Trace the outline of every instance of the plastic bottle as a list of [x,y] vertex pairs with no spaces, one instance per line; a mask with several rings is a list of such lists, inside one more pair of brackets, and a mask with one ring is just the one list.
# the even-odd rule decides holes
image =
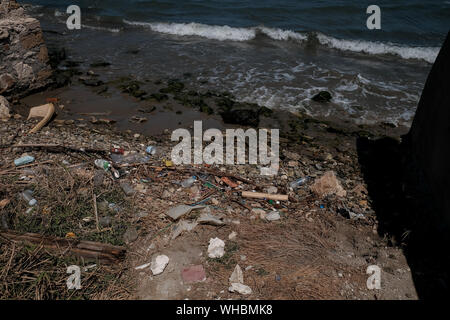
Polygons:
[[33,195],[33,191],[31,190],[25,190],[25,191],[21,193],[22,198],[27,202],[29,206],[33,206],[37,204],[37,200],[33,198],[32,193]]
[[181,186],[185,188],[192,186],[197,179],[196,176],[193,176],[181,182]]
[[146,153],[151,155],[155,155],[156,153],[156,147],[154,146],[148,146],[146,149]]
[[15,166],[19,166],[27,164],[34,162],[35,158],[31,156],[26,156],[19,158],[15,160],[14,161]]
[[108,171],[111,168],[111,164],[107,161],[102,159],[96,159],[98,160],[94,160],[96,161],[94,162],[97,167],[106,170],[104,171]]
[[303,177],[305,178],[301,178],[290,183],[289,186],[293,189],[295,189],[305,184],[310,178],[308,177]]

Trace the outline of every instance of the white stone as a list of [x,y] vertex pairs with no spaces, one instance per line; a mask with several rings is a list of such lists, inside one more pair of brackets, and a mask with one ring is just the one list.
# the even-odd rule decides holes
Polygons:
[[216,237],[217,238],[211,238],[209,242],[208,251],[208,256],[211,258],[221,258],[225,253],[225,249],[224,251],[225,245],[224,241]]
[[154,276],[162,273],[166,267],[169,261],[169,258],[165,255],[160,255],[156,257],[156,258],[151,264],[151,270]]

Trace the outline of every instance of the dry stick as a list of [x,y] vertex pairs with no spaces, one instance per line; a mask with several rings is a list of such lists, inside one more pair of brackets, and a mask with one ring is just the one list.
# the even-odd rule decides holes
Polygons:
[[27,242],[35,244],[39,244],[49,250],[65,253],[60,251],[67,249],[64,251],[86,258],[97,259],[105,263],[116,263],[125,257],[126,249],[123,247],[115,246],[98,242],[86,241],[82,241],[75,239],[71,239],[52,237],[31,233],[20,234],[10,230],[0,231],[0,235],[15,242]]
[[0,171],[0,175],[15,171],[21,169],[29,167],[36,166],[44,164],[52,163],[55,161],[51,160],[46,160],[48,161],[45,161],[37,163],[33,163],[17,167],[9,169],[2,171]]
[[99,226],[99,222],[97,206],[97,200],[96,200],[97,198],[95,194],[96,193],[93,193],[93,197],[94,211],[96,221],[96,225],[97,231],[100,231]]
[[242,197],[249,198],[262,199],[266,199],[278,201],[288,201],[288,195],[275,194],[271,194],[254,192],[246,191],[242,191]]
[[1,145],[0,148],[10,148],[8,147],[15,148],[40,148],[47,149],[51,152],[52,151],[57,151],[61,152],[65,151],[83,153],[92,153],[107,154],[108,151],[106,150],[91,148],[77,148],[69,146],[66,146],[58,144],[17,144],[15,145]]

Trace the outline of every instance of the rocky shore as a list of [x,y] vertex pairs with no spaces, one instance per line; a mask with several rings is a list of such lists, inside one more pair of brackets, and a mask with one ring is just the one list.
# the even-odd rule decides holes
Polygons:
[[[385,124],[365,126],[312,118],[305,114],[276,110],[236,101],[228,92],[197,91],[189,86],[189,73],[177,79],[136,79],[132,76],[115,75],[107,61],[91,61],[88,68],[81,67],[79,62],[66,59],[63,48],[57,48],[48,55],[36,20],[25,16],[20,7],[4,7],[11,1],[2,1],[0,16],[0,41],[2,45],[0,75],[1,95],[0,106],[0,208],[2,229],[79,241],[90,241],[124,247],[127,253],[124,260],[111,266],[74,257],[34,252],[26,247],[17,252],[11,249],[12,243],[0,237],[0,265],[14,261],[0,277],[0,297],[36,299],[77,298],[130,299],[417,299],[410,268],[400,247],[404,238],[387,236],[380,229],[380,221],[367,183],[364,143],[383,137],[396,146],[407,129]],[[194,165],[176,166],[169,160],[174,143],[170,139],[172,130],[179,127],[192,129],[193,120],[204,120],[205,128],[280,128],[280,170],[275,177],[261,176],[257,165]],[[13,286],[23,279],[21,258],[31,252],[36,258],[31,277],[37,278],[41,272],[54,270],[54,278],[42,282],[35,292],[27,285]],[[26,120],[30,107],[53,102],[57,111],[51,122],[37,133],[27,134],[38,120]],[[64,285],[66,266],[75,263],[87,268],[85,290],[68,293]],[[383,271],[382,289],[370,290],[367,286],[367,266],[378,265]],[[210,257],[211,239],[223,240],[223,254]],[[155,274],[154,269],[160,256],[168,257],[168,264]],[[32,155],[32,163],[16,166],[13,160]],[[312,99],[317,103],[327,103],[330,94],[320,93]],[[180,219],[173,219],[167,212],[187,208]],[[264,193],[260,199],[242,196],[247,191]],[[31,205],[23,196],[24,192],[30,193],[37,204]],[[100,169],[95,162],[101,158],[111,165]],[[6,30],[1,28],[13,15],[18,15]],[[157,148],[155,155],[144,152],[149,145]],[[59,262],[40,265],[49,256]],[[286,200],[271,200],[274,195],[288,196]],[[291,183],[307,178],[295,188]]]

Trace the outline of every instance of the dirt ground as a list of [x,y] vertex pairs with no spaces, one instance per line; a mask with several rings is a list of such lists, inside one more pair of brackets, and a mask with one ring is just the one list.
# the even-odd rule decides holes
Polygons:
[[[358,161],[353,136],[325,130],[320,122],[314,125],[321,136],[296,146],[281,138],[281,160],[279,173],[275,178],[260,176],[258,167],[250,165],[212,167],[202,166],[173,166],[167,163],[173,143],[168,132],[153,137],[128,131],[120,132],[113,125],[102,123],[93,124],[85,120],[55,120],[35,135],[26,134],[36,121],[25,121],[24,114],[1,124],[0,200],[7,200],[1,208],[2,228],[62,237],[72,231],[78,239],[108,243],[125,247],[127,251],[125,260],[113,266],[104,266],[98,262],[94,268],[95,277],[83,278],[82,282],[90,291],[67,295],[64,279],[67,265],[66,256],[57,256],[58,263],[52,263],[40,256],[32,275],[20,271],[20,259],[13,253],[23,245],[2,240],[0,284],[0,297],[9,299],[19,297],[21,292],[28,292],[25,297],[33,299],[52,298],[121,299],[418,299],[409,268],[400,244],[394,246],[389,236],[379,236],[377,219]],[[169,209],[181,204],[190,205],[200,203],[224,223],[220,226],[200,224],[172,239],[178,222],[165,215]],[[113,164],[122,176],[117,181],[110,173],[95,167],[94,159],[111,157],[109,151],[113,145],[143,154],[147,145],[155,145],[159,152],[144,163]],[[333,171],[346,193],[344,198],[334,194],[322,197],[311,191],[311,185],[328,171]],[[238,263],[243,271],[244,283],[252,289],[250,296],[229,292],[229,277]],[[240,191],[268,192],[272,186],[277,188],[276,193],[289,195],[289,201],[275,201],[243,198]],[[53,288],[54,296],[34,294],[43,283],[30,280],[52,272],[60,276]],[[20,144],[53,144],[104,150],[105,154],[53,150],[40,146],[24,148]],[[196,283],[184,283],[182,270],[194,265],[203,265],[207,279]],[[169,263],[161,274],[153,275],[149,267],[139,270],[135,269],[162,254],[169,256]],[[372,265],[381,267],[381,289],[368,290],[366,269]],[[218,237],[225,242],[225,255],[220,258],[208,258],[209,239]],[[31,188],[38,203],[31,212],[19,193]],[[25,154],[35,156],[35,162],[27,166],[14,167],[13,160]],[[304,176],[312,177],[310,181],[296,190],[287,188],[289,182]],[[100,230],[96,229],[92,194],[96,195],[97,214],[106,221]],[[266,214],[274,210],[280,214],[280,220],[268,221],[261,217],[261,209]],[[193,175],[200,177],[192,186],[184,188],[178,183]],[[203,210],[195,210],[180,219],[193,223]],[[131,193],[124,193],[123,181],[133,188]],[[223,181],[228,175],[233,187]],[[10,280],[13,272],[16,276],[15,281]],[[106,289],[110,294],[98,294]],[[85,266],[92,262],[82,260]]]

